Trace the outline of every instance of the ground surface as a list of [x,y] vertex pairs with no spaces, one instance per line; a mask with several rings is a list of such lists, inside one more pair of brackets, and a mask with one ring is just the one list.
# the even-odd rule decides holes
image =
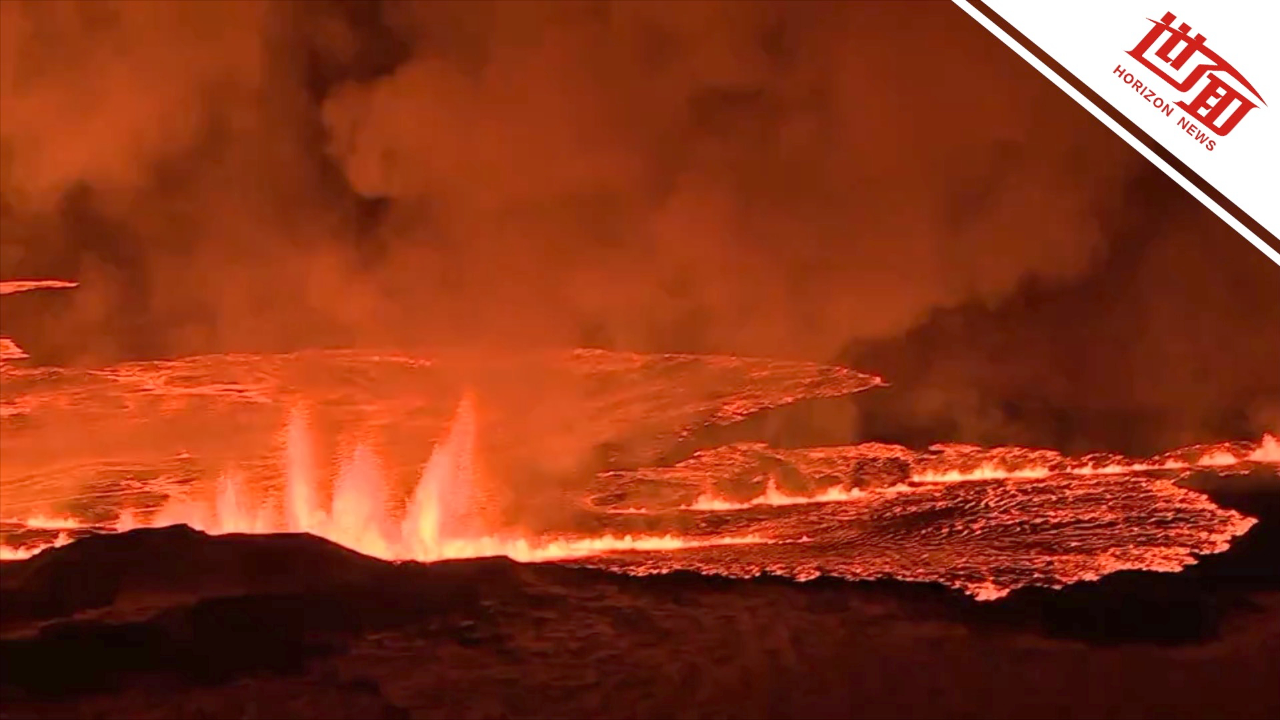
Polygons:
[[182,528],[150,529],[82,541],[3,568],[2,717],[284,718],[299,717],[1275,717],[1280,708],[1280,589],[1280,495],[1268,490],[1275,475],[1255,474],[1213,491],[1215,501],[1264,519],[1228,551],[1180,573],[1124,572],[1059,591],[1032,589],[986,604],[934,585],[893,582],[730,580],[687,574],[634,578],[595,570],[482,559],[424,565],[380,563],[309,536],[207,536]]

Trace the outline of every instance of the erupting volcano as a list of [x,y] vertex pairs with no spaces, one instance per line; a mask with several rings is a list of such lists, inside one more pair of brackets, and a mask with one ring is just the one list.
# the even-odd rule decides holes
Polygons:
[[[1278,440],[1192,447],[1141,460],[1105,454],[1070,459],[1050,450],[940,445],[921,451],[878,443],[792,449],[745,441],[708,446],[702,428],[732,425],[762,410],[813,398],[836,397],[875,387],[880,380],[836,367],[749,358],[635,355],[590,351],[479,361],[470,358],[461,370],[405,353],[316,352],[289,355],[227,355],[125,365],[97,370],[4,366],[4,558],[22,558],[88,534],[181,524],[213,534],[304,532],[383,560],[423,562],[498,555],[525,562],[559,561],[635,574],[688,570],[743,578],[766,573],[805,579],[828,575],[854,580],[887,577],[944,583],[986,600],[1026,585],[1062,586],[1124,569],[1179,570],[1200,555],[1219,552],[1255,522],[1177,483],[1196,470],[1233,473],[1280,463]],[[513,395],[482,379],[483,393],[456,384],[457,376],[518,378],[518,387],[556,387],[558,394]],[[606,448],[604,460],[587,463],[548,462],[556,452],[591,455],[583,448]],[[533,480],[531,464],[560,467],[555,481]]]
[[[291,413],[285,449],[283,507],[266,492],[251,488],[242,474],[230,470],[219,476],[211,504],[189,499],[172,500],[160,508],[148,524],[152,526],[183,524],[214,534],[243,533],[306,532],[380,559],[430,561],[503,555],[521,561],[557,560],[617,551],[653,551],[762,541],[753,537],[683,539],[675,536],[611,535],[545,540],[480,534],[474,522],[467,522],[475,506],[475,410],[472,399],[464,396],[445,436],[435,447],[399,517],[392,511],[386,472],[376,452],[369,445],[357,445],[336,471],[327,508],[321,501],[325,491],[311,456],[315,455],[304,411]],[[39,518],[22,523],[28,528],[54,525],[59,521]],[[137,522],[128,515],[117,527],[130,530]],[[75,527],[75,521],[63,519],[61,527]]]
[[[1109,68],[1201,81],[1178,89],[1186,109],[1253,83],[1266,95],[1267,3],[1067,11],[1091,42],[1041,43],[1017,3],[738,1],[111,0],[0,1],[0,718],[842,718],[1280,718],[1280,332],[1280,274],[1268,217],[1250,216],[1228,165],[1198,176],[1087,87],[1115,87]],[[1204,162],[1249,157],[1250,183],[1279,167],[1260,141],[1278,111],[1258,104]]]

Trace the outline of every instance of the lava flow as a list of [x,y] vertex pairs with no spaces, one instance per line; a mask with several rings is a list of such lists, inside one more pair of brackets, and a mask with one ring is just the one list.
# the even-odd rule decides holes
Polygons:
[[[453,404],[457,389],[437,360],[397,353],[311,351],[288,355],[219,355],[88,369],[6,367],[0,417],[4,430],[0,558],[17,559],[89,534],[181,523],[212,533],[309,532],[376,558],[419,561],[501,555],[524,561],[555,561],[637,574],[685,570],[736,577],[772,574],[802,579],[826,575],[855,580],[887,577],[941,583],[987,600],[1028,585],[1056,587],[1126,569],[1175,571],[1224,548],[1255,522],[1178,483],[1190,473],[1273,472],[1280,459],[1278,439],[1191,447],[1137,460],[1108,453],[1072,458],[1050,450],[939,444],[924,452],[882,443],[788,449],[742,442],[696,451],[700,428],[733,423],[761,410],[807,399],[845,395],[876,387],[880,380],[842,368],[762,359],[578,351],[494,362],[495,368],[465,367],[471,377],[504,378],[509,384],[486,387],[482,430],[473,395]],[[584,458],[605,449],[615,470],[577,476],[564,484],[542,482],[536,466],[566,448]],[[494,512],[494,479],[500,476],[514,506]],[[485,465],[492,450],[504,460],[500,474]],[[661,458],[684,453],[686,461],[661,465]],[[535,517],[520,514],[534,507],[556,509]],[[422,439],[439,439],[427,452]]]
[[667,519],[691,532],[758,533],[775,541],[732,554],[709,549],[662,557],[592,558],[577,563],[640,574],[684,569],[740,577],[769,573],[804,579],[828,575],[854,580],[888,577],[944,583],[982,599],[995,599],[1026,585],[1058,587],[1122,570],[1176,571],[1197,561],[1195,556],[1220,552],[1256,521],[1215,505],[1205,496],[1177,483],[1196,470],[1224,475],[1254,471],[1274,473],[1280,441],[1268,434],[1258,443],[1229,443],[1185,448],[1142,460],[1106,454],[1071,459],[1053,451],[1015,447],[935,446],[924,452],[878,443],[783,450],[756,443],[743,443],[706,450],[675,466],[606,473],[599,477],[588,504],[623,523]]
[[[881,492],[903,491],[922,484],[991,480],[1044,479],[1056,474],[1083,476],[1118,476],[1155,471],[1185,471],[1197,469],[1218,469],[1226,472],[1256,464],[1280,464],[1280,439],[1266,433],[1256,447],[1243,449],[1230,442],[1208,447],[1193,447],[1145,460],[1135,460],[1109,455],[1080,460],[1062,457],[1050,451],[1028,452],[1023,448],[972,449],[968,454],[986,458],[976,465],[960,460],[961,468],[939,469],[937,461],[920,458],[919,467],[902,476],[897,483],[881,488]],[[810,494],[790,494],[781,489],[775,476],[768,475],[761,494],[745,500],[731,499],[713,490],[700,493],[692,503],[680,506],[682,510],[705,511],[734,511],[763,506],[784,506],[857,500],[867,494],[863,488],[834,485]],[[914,455],[887,446],[861,445],[795,451],[787,454],[803,463],[818,460],[846,462],[865,456],[868,450],[887,449],[886,456],[910,461]],[[678,467],[702,471],[704,462],[719,467],[712,451],[697,456]],[[647,514],[645,508],[623,507],[606,510],[617,514]],[[946,456],[947,446],[934,446]],[[624,477],[627,473],[613,473],[612,478]]]
[[[323,502],[322,475],[313,460],[315,453],[305,412],[294,410],[285,434],[283,508],[264,493],[255,493],[243,474],[231,470],[220,475],[212,503],[186,498],[169,500],[147,523],[140,523],[130,514],[124,515],[115,529],[182,524],[213,534],[304,532],[322,537],[378,559],[428,561],[503,555],[524,562],[560,560],[618,551],[662,551],[763,542],[758,536],[742,536],[690,539],[673,535],[610,534],[537,539],[501,534],[484,534],[462,521],[474,506],[476,425],[474,401],[464,396],[444,439],[436,445],[398,521],[389,510],[391,499],[385,470],[374,449],[361,443],[340,465],[327,508]],[[75,519],[38,517],[23,522],[27,528],[79,527]],[[22,557],[32,552],[9,548],[8,557]]]

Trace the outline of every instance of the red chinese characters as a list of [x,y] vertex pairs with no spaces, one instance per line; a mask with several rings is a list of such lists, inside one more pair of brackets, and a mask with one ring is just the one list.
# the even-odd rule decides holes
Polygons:
[[1241,73],[1208,47],[1202,34],[1193,34],[1186,22],[1174,26],[1177,17],[1167,12],[1160,21],[1153,21],[1153,27],[1128,54],[1187,98],[1175,103],[1216,135],[1224,136],[1237,126],[1249,111],[1266,102]]

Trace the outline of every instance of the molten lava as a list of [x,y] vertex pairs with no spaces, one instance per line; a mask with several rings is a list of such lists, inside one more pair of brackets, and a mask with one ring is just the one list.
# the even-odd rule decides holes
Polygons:
[[[812,495],[793,495],[783,492],[779,487],[775,478],[770,477],[762,494],[746,501],[735,501],[717,495],[711,492],[700,494],[692,504],[682,506],[681,509],[699,511],[733,511],[762,506],[780,507],[801,504],[852,501],[866,494],[859,488],[843,488],[834,486]],[[627,508],[620,511],[631,514],[644,514],[645,510],[638,508]]]
[[[431,561],[503,555],[522,561],[560,560],[618,551],[659,551],[765,542],[755,535],[689,539],[670,534],[656,535],[611,534],[540,539],[480,532],[468,519],[474,503],[477,427],[473,397],[463,397],[444,439],[435,446],[399,519],[392,512],[393,503],[383,462],[370,444],[360,444],[340,463],[327,508],[323,503],[322,475],[313,460],[315,452],[306,413],[299,408],[290,415],[283,454],[284,498],[283,507],[264,492],[254,491],[244,474],[231,468],[219,476],[212,502],[185,497],[173,497],[146,523],[139,523],[133,514],[121,519],[115,529],[182,524],[213,534],[244,533],[308,532],[370,556],[391,560]],[[78,528],[84,525],[73,518],[33,517],[20,522],[28,529]],[[5,559],[19,559],[67,541],[63,540],[27,548],[5,548]]]
[[576,563],[636,574],[687,570],[741,577],[770,573],[805,579],[827,574],[854,580],[889,577],[946,583],[982,599],[995,599],[1027,584],[1057,587],[1127,569],[1176,571],[1196,561],[1196,555],[1219,553],[1256,521],[1220,507],[1176,481],[1199,469],[1223,475],[1264,468],[1274,473],[1276,438],[1267,434],[1260,443],[1227,443],[1187,448],[1141,460],[1103,454],[1073,459],[1052,451],[1013,447],[935,446],[925,453],[879,443],[785,450],[752,442],[706,450],[677,465],[602,474],[589,504],[621,522],[670,518],[688,532],[758,533],[774,541],[734,555],[703,549],[675,556],[591,558]]
[[[220,355],[88,369],[5,366],[0,406],[4,451],[0,456],[0,517],[26,520],[0,520],[0,559],[18,559],[92,533],[182,523],[213,533],[310,532],[377,558],[422,561],[500,555],[523,561],[553,560],[635,574],[688,570],[740,578],[768,573],[803,579],[824,575],[853,579],[889,577],[942,583],[989,599],[1026,585],[1061,586],[1124,569],[1177,570],[1225,547],[1255,522],[1176,482],[1198,468],[1222,475],[1280,464],[1280,441],[1190,447],[1143,460],[1102,453],[1073,459],[1049,450],[939,445],[922,452],[880,443],[783,450],[752,442],[713,447],[671,466],[658,459],[692,450],[698,428],[734,422],[760,410],[804,399],[844,395],[874,387],[880,380],[845,369],[774,360],[578,351],[495,363],[498,373],[519,388],[536,388],[516,409],[485,401],[482,430],[475,396],[458,396],[435,360],[401,354],[311,350],[291,355]],[[614,467],[638,468],[579,477],[538,502],[561,502],[549,530],[525,530],[531,516],[504,517],[492,506],[495,476],[513,491],[545,492],[526,465],[562,448],[608,449]],[[484,464],[493,448],[521,459],[494,472]],[[563,392],[547,403],[546,385]]]
[[[1199,455],[1192,460],[1168,459],[1133,460],[1108,458],[1105,464],[1059,457],[1049,462],[1019,462],[1020,448],[993,449],[984,452],[998,458],[984,461],[975,467],[942,470],[932,467],[923,467],[903,477],[900,482],[880,490],[886,492],[905,490],[917,484],[993,480],[1044,479],[1056,474],[1084,476],[1117,476],[1156,471],[1180,471],[1198,468],[1232,469],[1256,463],[1280,465],[1280,443],[1274,435],[1266,434],[1256,448],[1247,452],[1226,447],[1190,449],[1169,454],[1184,456],[1191,452]],[[811,494],[789,494],[780,488],[775,477],[769,476],[762,494],[744,501],[735,501],[713,491],[702,492],[691,504],[680,506],[684,510],[707,511],[733,511],[762,506],[787,506],[800,504],[851,501],[866,495],[862,488],[833,486]],[[837,456],[845,449],[860,455],[864,446],[850,446],[846,448],[823,448],[807,452]],[[643,514],[649,511],[642,508],[624,507],[607,511],[622,514]],[[688,463],[696,467],[702,458],[696,458]]]

